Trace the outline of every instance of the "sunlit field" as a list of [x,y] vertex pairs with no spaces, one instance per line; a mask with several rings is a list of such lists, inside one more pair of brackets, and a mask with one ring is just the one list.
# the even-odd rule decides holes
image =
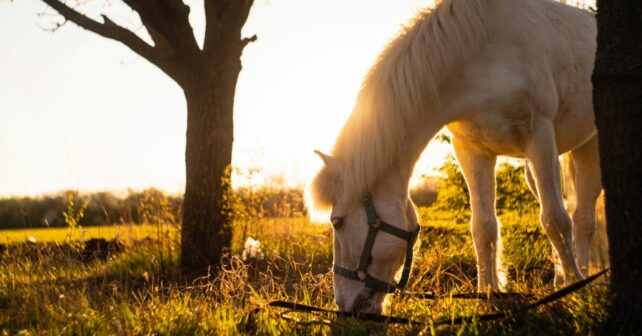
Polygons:
[[[149,237],[157,236],[157,227],[147,224],[141,224],[139,225],[118,225],[83,227],[80,233],[84,239],[99,238],[110,240],[120,237],[130,240],[137,241]],[[40,228],[22,229],[0,230],[0,243],[7,244],[22,242],[29,240],[36,240],[34,242],[63,243],[71,238],[69,228],[58,227],[56,228]]]
[[[178,243],[173,235],[156,235],[157,226],[100,228],[101,237],[111,237],[120,232],[126,243],[122,252],[110,255],[106,260],[79,258],[74,252],[52,244],[39,248],[29,244],[18,243],[25,231],[1,231],[2,237],[14,237],[0,257],[0,328],[3,334],[174,334],[186,335],[267,334],[383,334],[404,335],[427,334],[587,334],[604,319],[605,289],[601,284],[592,285],[561,300],[519,316],[497,321],[434,326],[431,322],[461,316],[473,316],[514,306],[520,302],[508,300],[465,300],[448,298],[451,293],[475,291],[476,277],[475,258],[465,214],[457,215],[434,207],[420,209],[422,231],[408,290],[441,294],[445,298],[437,300],[423,300],[393,295],[388,299],[387,314],[425,321],[425,326],[388,325],[300,313],[286,315],[298,321],[280,318],[281,309],[254,310],[273,300],[287,300],[333,309],[332,274],[332,234],[330,225],[315,224],[304,218],[268,218],[236,222],[234,243],[224,270],[215,278],[204,278],[188,283],[182,282],[177,272]],[[510,211],[501,214],[505,261],[510,280],[509,290],[541,296],[552,291],[553,268],[549,244],[539,225],[535,208],[521,213]],[[29,232],[41,240],[65,242],[65,229],[44,229]],[[258,248],[244,248],[243,234],[260,241]],[[91,236],[98,232],[95,227],[86,233]]]

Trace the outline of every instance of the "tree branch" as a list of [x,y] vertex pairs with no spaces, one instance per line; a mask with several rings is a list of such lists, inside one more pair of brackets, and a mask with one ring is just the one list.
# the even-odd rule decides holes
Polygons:
[[193,53],[198,51],[198,45],[194,36],[192,28],[189,22],[189,7],[180,0],[123,0],[127,5],[138,13],[142,22],[152,38],[156,46],[178,54],[183,53]]
[[245,48],[248,44],[256,41],[257,40],[257,36],[256,34],[248,38],[243,38],[241,42],[242,46],[242,48]]
[[85,29],[107,38],[119,41],[141,56],[157,66],[167,73],[172,76],[168,71],[170,67],[154,49],[134,33],[116,24],[105,15],[102,15],[104,22],[100,23],[84,15],[63,3],[58,0],[41,0],[55,10],[67,20],[72,22]]
[[[247,39],[241,39],[241,30],[247,19],[254,0],[221,0],[217,1],[211,0],[205,0],[204,5],[206,20],[206,28],[203,49],[208,55],[212,55],[216,52],[216,48],[221,46],[221,44],[232,42],[239,43],[241,47],[245,47],[249,43],[254,41],[255,37]],[[234,39],[235,41],[229,40]]]

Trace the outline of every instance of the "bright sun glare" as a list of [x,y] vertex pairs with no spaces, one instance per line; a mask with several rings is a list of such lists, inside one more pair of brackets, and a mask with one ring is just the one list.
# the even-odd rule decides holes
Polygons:
[[[318,149],[329,152],[341,127],[350,114],[363,77],[385,44],[396,35],[401,25],[427,5],[426,1],[407,1],[379,6],[373,6],[365,1],[345,2],[318,2],[313,5],[285,1],[278,3],[270,3],[271,10],[291,13],[281,25],[268,24],[272,14],[261,15],[258,9],[245,29],[248,35],[252,31],[261,31],[260,41],[246,50],[244,54],[244,69],[241,75],[237,97],[237,111],[249,111],[238,115],[237,138],[234,160],[239,167],[263,167],[266,176],[282,174],[286,182],[291,185],[300,185],[310,180],[321,163],[311,150]],[[435,143],[421,158],[416,176],[429,172],[442,161],[449,147]],[[269,83],[260,83],[253,81],[254,73],[269,72]],[[306,27],[302,36],[292,31],[292,27]],[[328,16],[334,18],[331,26],[323,23]],[[240,177],[236,181],[240,184],[247,183],[247,178]],[[292,47],[274,49],[273,43]],[[238,141],[241,135],[249,136],[242,142]]]

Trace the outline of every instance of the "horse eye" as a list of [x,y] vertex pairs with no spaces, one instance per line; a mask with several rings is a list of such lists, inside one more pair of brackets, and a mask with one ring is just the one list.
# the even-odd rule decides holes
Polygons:
[[333,217],[332,219],[331,217],[331,222],[335,230],[338,230],[341,226],[343,223],[343,218],[341,217]]

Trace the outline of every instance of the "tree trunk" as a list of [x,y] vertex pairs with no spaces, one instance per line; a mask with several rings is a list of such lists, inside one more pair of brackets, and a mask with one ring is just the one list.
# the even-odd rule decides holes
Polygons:
[[611,287],[612,301],[609,308],[609,319],[606,325],[609,334],[639,334],[642,321],[642,257],[639,252],[632,256],[631,251],[638,250],[642,240],[642,144],[642,40],[642,0],[598,0],[598,42],[594,78],[594,105],[599,136],[602,177],[606,198],[607,227],[612,265]]
[[230,0],[222,1],[208,0],[200,3],[204,6],[206,23],[203,44],[200,48],[189,22],[190,7],[179,0],[165,1],[124,1],[139,17],[154,45],[143,40],[135,33],[117,24],[103,13],[101,21],[97,21],[69,6],[62,0],[42,0],[68,20],[99,35],[120,42],[159,68],[180,85],[184,92],[187,102],[186,185],[184,199],[181,244],[181,272],[186,275],[202,275],[219,266],[224,252],[231,245],[231,209],[227,205],[227,196],[231,189],[229,177],[233,142],[233,108],[236,84],[241,67],[240,58],[244,47],[257,37],[241,38],[241,30],[249,15],[254,0]]
[[230,48],[225,50],[225,56],[219,65],[195,67],[190,80],[185,83],[183,87],[187,103],[187,136],[185,157],[186,167],[186,185],[184,198],[181,255],[181,269],[184,275],[197,276],[216,272],[216,268],[220,265],[221,258],[230,246],[232,233],[231,220],[231,212],[226,201],[231,190],[230,173],[233,139],[233,107],[236,84],[241,67],[240,60],[241,48]]

